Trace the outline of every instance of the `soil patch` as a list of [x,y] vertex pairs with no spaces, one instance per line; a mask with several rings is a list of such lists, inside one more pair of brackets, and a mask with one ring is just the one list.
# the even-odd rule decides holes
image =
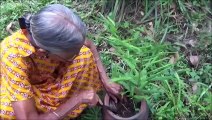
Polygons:
[[118,101],[120,102],[116,103],[112,100],[110,100],[110,106],[112,106],[116,108],[117,112],[115,114],[121,117],[127,118],[132,116],[136,114],[137,113],[139,112],[135,110],[137,109],[135,108],[140,108],[140,103],[136,104],[132,99],[128,98],[125,99],[127,100]]

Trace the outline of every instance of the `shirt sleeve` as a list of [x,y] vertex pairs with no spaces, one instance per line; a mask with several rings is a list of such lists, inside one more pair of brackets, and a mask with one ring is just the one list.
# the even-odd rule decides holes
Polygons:
[[[24,49],[28,47],[27,46],[24,42],[20,42],[18,43],[13,41],[16,39],[11,39],[7,38],[1,42],[1,61],[0,59],[1,67],[1,74],[1,90],[3,89],[5,93],[4,93],[10,100],[11,101],[19,101],[28,99],[32,97],[33,96],[32,87],[30,83],[29,83],[27,63],[26,65],[25,61],[25,57],[27,57],[23,55],[28,55],[27,52],[27,48],[26,50]],[[19,45],[20,43],[20,47],[17,47],[15,46]]]
[[12,58],[11,56],[6,58],[4,57],[3,56],[1,66],[2,72],[2,86],[4,86],[6,94],[10,100],[11,101],[19,101],[28,99],[32,97],[33,95],[32,91],[32,87],[28,80],[27,67],[25,63],[24,65],[24,59],[22,58]]

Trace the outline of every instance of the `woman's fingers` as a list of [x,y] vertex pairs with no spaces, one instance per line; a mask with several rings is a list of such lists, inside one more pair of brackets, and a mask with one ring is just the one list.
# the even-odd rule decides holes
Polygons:
[[88,91],[83,91],[82,95],[83,99],[83,103],[87,104],[91,107],[95,106],[98,102],[101,104],[103,104],[99,97],[94,90],[86,90]]
[[106,86],[106,90],[109,95],[109,97],[110,95],[112,99],[117,102],[117,98],[121,98],[121,97],[120,93],[122,89],[121,90],[121,86],[115,83],[110,83]]
[[123,89],[121,85],[120,87],[120,85],[115,83],[111,83],[111,86],[109,91],[108,89],[108,94],[114,101],[116,104],[118,101],[122,101],[122,95],[120,94]]
[[112,94],[108,94],[113,100],[116,104],[118,101],[117,97]]
[[98,95],[95,93],[93,97],[93,99],[91,99],[88,105],[91,107],[95,106],[97,103],[101,104],[102,106],[103,104]]
[[100,99],[98,95],[97,94],[98,98],[98,103],[101,105],[103,105],[103,103],[101,99]]

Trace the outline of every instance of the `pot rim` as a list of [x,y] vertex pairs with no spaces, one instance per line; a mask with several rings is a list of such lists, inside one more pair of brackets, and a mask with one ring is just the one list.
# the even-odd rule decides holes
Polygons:
[[[139,112],[134,115],[133,116],[124,118],[125,117],[121,117],[106,109],[106,110],[108,113],[109,114],[115,118],[115,119],[122,120],[128,120],[137,118],[139,115],[144,114],[145,110],[146,112],[148,108],[147,105],[147,104],[145,100],[141,100],[141,104]],[[109,104],[105,102],[109,101],[110,97],[109,98],[108,94],[105,95],[104,104],[106,104],[104,105]]]

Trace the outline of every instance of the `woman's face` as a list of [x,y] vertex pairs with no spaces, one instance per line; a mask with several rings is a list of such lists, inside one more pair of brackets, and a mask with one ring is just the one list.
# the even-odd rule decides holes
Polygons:
[[52,59],[58,60],[64,62],[73,61],[78,55],[80,51],[81,47],[80,47],[77,49],[73,50],[69,52],[70,51],[57,53],[52,53],[47,51],[47,56],[51,58]]
[[31,37],[27,36],[30,40],[30,41],[34,47],[38,49],[39,52],[46,54],[46,56],[50,57],[51,59],[58,60],[64,62],[73,61],[78,55],[80,51],[80,50],[84,43],[83,43],[80,45],[73,48],[69,51],[59,52],[55,53],[57,52],[52,52],[44,49],[37,44],[36,43]]
[[80,46],[78,46],[66,51],[62,52],[52,52],[44,49],[36,45],[35,48],[39,49],[38,50],[38,54],[43,54],[47,56],[49,58],[54,59],[52,60],[57,60],[63,62],[69,62],[74,60],[79,54],[80,50],[83,45],[83,44]]

